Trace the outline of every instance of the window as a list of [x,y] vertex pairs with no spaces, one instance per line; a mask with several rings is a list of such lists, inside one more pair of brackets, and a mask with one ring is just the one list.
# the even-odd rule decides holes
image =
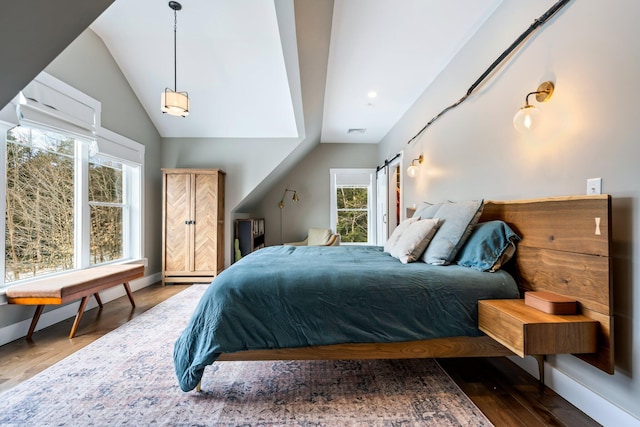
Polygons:
[[375,179],[375,169],[331,169],[331,228],[341,235],[341,243],[352,244],[375,244],[375,192],[373,191]]
[[89,192],[90,228],[90,264],[93,265],[121,259],[123,255],[124,238],[123,227],[123,220],[126,216],[127,206],[124,202],[123,193],[123,186],[124,164],[98,156],[89,159],[89,179],[88,188]]
[[[94,122],[89,113],[99,111],[99,103],[50,77],[41,75],[42,80],[32,82],[3,112],[5,118],[8,109],[17,107],[17,120],[20,125],[0,121],[0,175],[6,176],[6,183],[0,190],[0,208],[5,207],[5,215],[0,221],[0,228],[4,234],[0,240],[5,256],[1,268],[0,288],[17,282],[63,271],[86,268],[94,265],[142,257],[142,180],[144,149],[142,145],[100,127],[93,130]],[[37,96],[52,102],[62,99],[61,108],[40,107]],[[30,89],[34,94],[26,97]]]
[[27,128],[17,127],[7,133],[6,160],[5,276],[5,282],[11,282],[43,274],[74,268],[74,154],[75,140],[62,135]]

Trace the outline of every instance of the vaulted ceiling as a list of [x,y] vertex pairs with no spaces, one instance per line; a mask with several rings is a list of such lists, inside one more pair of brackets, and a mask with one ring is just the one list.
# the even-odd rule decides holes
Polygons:
[[[174,13],[165,0],[116,0],[90,27],[102,38],[162,137],[257,138],[304,138],[303,108],[293,6],[293,0],[181,0],[182,10],[177,12],[177,87],[174,87]],[[503,0],[446,1],[432,0],[335,0],[325,90],[321,142],[355,142],[378,143]],[[191,113],[185,118],[163,115],[160,110],[160,94],[166,87],[189,92]]]

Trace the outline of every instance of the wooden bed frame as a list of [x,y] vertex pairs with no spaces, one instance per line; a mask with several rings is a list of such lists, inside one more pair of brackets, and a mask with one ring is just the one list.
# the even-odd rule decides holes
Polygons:
[[[599,322],[597,353],[576,355],[588,363],[608,373],[613,373],[614,365],[613,352],[612,281],[610,250],[611,246],[611,198],[607,195],[577,196],[511,201],[486,201],[481,221],[502,219],[522,238],[515,256],[509,267],[517,282],[522,293],[528,290],[551,291],[577,300],[582,314]],[[457,337],[398,343],[345,344],[299,348],[246,351],[222,354],[217,361],[378,359],[468,357],[484,357],[514,355],[511,351],[488,336],[475,337]]]

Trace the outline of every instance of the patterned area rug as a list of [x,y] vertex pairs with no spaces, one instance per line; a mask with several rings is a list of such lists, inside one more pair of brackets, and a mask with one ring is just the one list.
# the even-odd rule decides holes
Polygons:
[[189,288],[132,320],[29,380],[0,395],[0,425],[30,426],[59,425],[86,426],[122,425],[221,426],[491,426],[490,422],[457,386],[434,360],[346,361],[219,362],[207,368],[203,380],[203,392],[181,392],[174,374],[172,356],[173,343],[186,324],[206,286],[198,285]]

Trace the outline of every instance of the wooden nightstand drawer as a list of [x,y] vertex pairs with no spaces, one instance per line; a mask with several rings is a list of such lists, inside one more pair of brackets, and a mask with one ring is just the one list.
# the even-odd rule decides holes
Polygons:
[[574,354],[587,353],[593,353],[597,351],[597,331],[599,326],[598,322],[583,315],[553,315],[545,313],[525,305],[523,300],[481,300],[478,305],[479,329],[521,357],[528,355],[540,355],[570,353]]

